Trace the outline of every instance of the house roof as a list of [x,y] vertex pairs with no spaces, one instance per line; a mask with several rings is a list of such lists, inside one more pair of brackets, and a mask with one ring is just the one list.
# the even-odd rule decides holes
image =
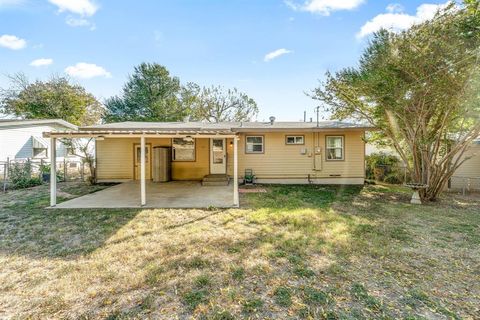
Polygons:
[[31,119],[33,120],[27,119],[0,119],[0,127],[25,126],[39,125],[50,124],[55,124],[59,126],[65,127],[66,129],[77,130],[78,130],[78,127],[64,120],[60,119]]
[[301,131],[306,130],[310,131],[314,130],[337,129],[365,129],[363,130],[373,129],[372,127],[362,124],[357,124],[338,121],[320,121],[317,126],[317,122],[284,122],[276,121],[272,123],[268,122],[221,122],[217,123],[203,122],[122,122],[88,126],[79,128],[79,131],[101,131],[105,130],[112,131],[123,131],[127,130],[138,131],[160,130],[179,131],[191,130],[196,131],[206,131],[217,130],[235,132],[260,131],[267,131],[288,130],[292,131],[299,130]]
[[217,123],[203,122],[122,122],[105,124],[81,127],[76,130],[66,130],[62,132],[45,132],[43,137],[88,137],[111,136],[123,137],[144,136],[153,136],[176,137],[183,135],[194,135],[197,137],[209,137],[213,136],[234,137],[236,132],[269,132],[273,131],[290,132],[340,131],[357,130],[371,130],[374,128],[362,124],[358,124],[336,121],[322,121],[317,124],[316,122],[224,122]]

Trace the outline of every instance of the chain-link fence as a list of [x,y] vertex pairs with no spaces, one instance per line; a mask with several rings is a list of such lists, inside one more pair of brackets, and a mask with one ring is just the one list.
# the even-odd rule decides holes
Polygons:
[[478,177],[453,176],[452,176],[450,184],[452,190],[461,190],[462,194],[465,195],[468,193],[475,192],[480,192],[480,176]]
[[[23,177],[27,179],[34,179],[40,183],[49,183],[50,179],[50,167],[51,161],[47,159],[8,159],[5,161],[0,161],[0,180],[2,188],[4,192],[15,185],[15,180],[20,172]],[[56,160],[56,165],[57,181],[63,182],[76,181],[87,181],[89,176],[91,175],[88,165],[77,159],[64,158]]]

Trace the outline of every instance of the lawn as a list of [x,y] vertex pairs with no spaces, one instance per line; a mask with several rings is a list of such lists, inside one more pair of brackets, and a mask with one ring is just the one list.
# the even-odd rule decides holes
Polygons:
[[[242,208],[223,210],[76,210],[44,209],[48,202],[48,185],[0,195],[0,318],[137,319],[197,319],[478,319],[480,314],[480,201],[447,194],[438,203],[419,206],[409,205],[409,192],[401,187],[376,186],[363,187],[301,186],[267,186],[267,193],[242,193]],[[59,201],[100,189],[76,184],[60,184]]]

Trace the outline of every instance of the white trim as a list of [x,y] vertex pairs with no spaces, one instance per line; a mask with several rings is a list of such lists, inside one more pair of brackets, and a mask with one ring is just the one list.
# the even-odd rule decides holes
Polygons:
[[74,130],[78,130],[78,127],[64,120],[60,119],[53,119],[31,120],[22,120],[12,119],[12,121],[0,121],[0,127],[17,126],[27,126],[41,124],[51,124],[53,123]]
[[[210,138],[209,140],[210,148],[209,150],[210,154],[209,158],[210,174],[226,174],[227,172],[227,161],[226,157],[227,153],[226,139],[224,138]],[[214,163],[214,159],[213,148],[214,147],[213,142],[215,140],[221,140],[223,144],[223,146],[222,163]]]
[[[355,178],[339,177],[337,178],[310,178],[311,184],[321,184],[350,185],[363,185],[365,180],[364,178]],[[258,178],[254,181],[259,184],[310,184],[307,177],[303,179],[299,178],[280,178],[276,179],[272,178],[264,178],[266,179]]]
[[233,182],[234,186],[233,197],[233,202],[234,206],[239,206],[238,184],[238,143],[237,138],[234,138],[233,141],[234,156],[233,171],[234,177]]
[[51,162],[50,164],[51,168],[50,173],[50,206],[55,208],[56,204],[56,138],[51,137],[50,140],[51,145],[50,150],[50,158]]
[[149,133],[119,133],[85,132],[80,131],[78,132],[44,132],[43,135],[44,137],[73,138],[95,138],[99,137],[106,138],[137,138],[143,136],[146,138],[182,138],[191,137],[195,139],[202,138],[233,138],[237,136],[233,134],[193,134],[183,133],[179,134]]
[[[345,137],[340,135],[326,135],[325,138],[325,145],[326,161],[344,161],[345,159]],[[338,149],[338,147],[332,147],[334,148],[328,146],[328,139],[330,138],[341,138],[341,143],[342,157],[339,159],[329,159],[328,156],[329,153],[328,152],[329,149]]]
[[145,159],[146,154],[145,153],[145,138],[143,135],[141,138],[141,142],[140,146],[141,150],[141,155],[140,166],[141,172],[140,177],[141,183],[141,206],[145,206],[146,204],[146,187],[145,176],[146,172],[145,167],[146,166]]
[[[245,138],[245,153],[248,154],[263,154],[265,151],[265,139],[263,135],[246,135]],[[253,151],[253,149],[252,147],[252,151],[248,151],[248,144],[249,146],[248,138],[261,138],[262,142],[261,141],[262,151]],[[250,143],[252,146],[257,145],[261,145],[258,143]]]
[[[196,139],[192,137],[190,137],[191,141],[185,140],[188,138],[186,137],[175,137],[171,139],[171,149],[172,159],[171,157],[172,162],[196,162],[196,156],[197,158],[196,150],[197,146],[196,145]],[[193,158],[191,159],[176,159],[176,149],[177,149],[174,145],[174,140],[177,139],[181,139],[187,142],[193,142]]]
[[[285,144],[288,145],[305,145],[305,136],[303,135],[286,135],[285,138]],[[289,143],[288,140],[288,138],[293,138],[294,140],[294,142],[293,143]],[[301,138],[302,140],[302,142],[300,143],[297,142],[297,138]]]

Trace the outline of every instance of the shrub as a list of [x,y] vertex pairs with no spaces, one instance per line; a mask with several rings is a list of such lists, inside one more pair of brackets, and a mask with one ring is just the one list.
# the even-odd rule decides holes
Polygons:
[[396,173],[394,172],[395,173],[391,173],[386,176],[383,181],[390,184],[401,184],[403,179]]
[[404,179],[404,175],[400,166],[400,161],[398,157],[381,152],[379,153],[373,153],[370,155],[366,156],[366,175],[367,179],[373,179],[377,181],[381,181],[393,184],[398,184],[402,183]]
[[30,161],[23,163],[14,163],[10,165],[9,172],[9,176],[12,188],[17,189],[27,188],[39,185],[41,184],[41,179],[38,177],[32,177],[32,167]]

